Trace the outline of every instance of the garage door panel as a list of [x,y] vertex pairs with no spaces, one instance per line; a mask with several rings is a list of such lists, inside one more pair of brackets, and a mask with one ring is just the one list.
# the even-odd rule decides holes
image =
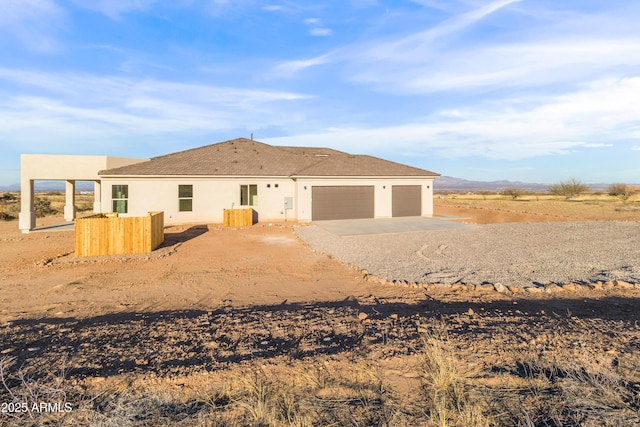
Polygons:
[[356,219],[359,218],[374,218],[374,186],[312,186],[312,220]]
[[394,185],[392,188],[392,217],[415,216],[422,216],[421,185]]

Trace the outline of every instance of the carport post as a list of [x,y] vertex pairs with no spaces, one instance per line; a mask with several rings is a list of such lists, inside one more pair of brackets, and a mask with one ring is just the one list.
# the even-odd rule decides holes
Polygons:
[[36,224],[36,217],[34,209],[34,180],[23,177],[21,181],[21,211],[19,214],[19,229],[25,234],[34,229]]
[[93,212],[96,213],[102,213],[101,204],[101,181],[97,180],[99,181],[94,181],[94,195]]
[[75,206],[75,180],[67,180],[65,184],[65,190],[66,202],[64,208],[64,219],[67,221],[73,221],[75,218],[76,209]]

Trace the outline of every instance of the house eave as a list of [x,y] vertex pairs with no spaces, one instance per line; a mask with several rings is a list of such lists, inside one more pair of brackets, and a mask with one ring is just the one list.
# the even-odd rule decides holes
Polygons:
[[99,175],[101,179],[213,179],[222,178],[227,179],[242,178],[265,179],[290,179],[294,180],[303,179],[337,179],[341,180],[348,179],[436,179],[440,177],[440,174],[432,175],[291,175],[289,176],[283,175],[195,175],[108,175]]
[[101,179],[215,179],[220,178],[229,179],[244,178],[277,179],[290,179],[290,176],[280,175],[212,175],[208,174],[196,175],[164,175],[166,174],[160,175],[134,175],[130,174],[124,175],[110,175],[106,174],[104,175],[100,175]]
[[436,179],[440,177],[440,174],[433,175],[294,175],[290,178],[297,179],[338,179],[342,180],[347,179]]

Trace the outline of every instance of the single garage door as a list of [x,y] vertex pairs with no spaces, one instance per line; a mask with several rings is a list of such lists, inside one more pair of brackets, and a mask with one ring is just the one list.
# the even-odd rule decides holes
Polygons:
[[422,216],[421,189],[421,185],[394,185],[392,188],[392,217],[417,216]]
[[374,186],[312,186],[312,221],[323,220],[370,218],[374,218]]

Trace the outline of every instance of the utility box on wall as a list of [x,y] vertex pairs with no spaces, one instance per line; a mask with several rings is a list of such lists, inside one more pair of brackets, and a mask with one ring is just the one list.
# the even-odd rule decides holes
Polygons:
[[285,210],[289,210],[293,209],[293,198],[291,197],[285,197],[284,200],[284,208]]
[[286,222],[287,220],[287,211],[293,209],[293,198],[291,197],[285,197],[284,200],[284,218]]

